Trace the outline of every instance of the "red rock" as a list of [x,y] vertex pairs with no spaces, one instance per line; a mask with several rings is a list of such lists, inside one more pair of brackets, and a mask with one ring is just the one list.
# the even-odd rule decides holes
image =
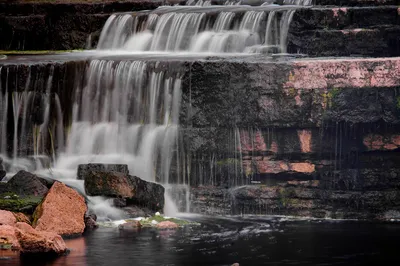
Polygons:
[[30,221],[29,217],[28,217],[24,214],[20,212],[14,212],[13,214],[16,219],[17,222],[24,222],[30,225],[31,225],[31,221]]
[[85,225],[84,219],[87,208],[84,197],[74,190],[59,182],[55,182],[41,204],[37,207],[33,216],[34,219],[33,226],[36,230],[43,231],[54,232],[61,235],[71,235],[84,233]]
[[15,225],[16,221],[16,219],[11,211],[0,210],[0,225],[11,225],[11,226]]
[[16,227],[16,235],[18,239],[21,248],[21,252],[26,253],[53,253],[60,254],[64,253],[67,249],[64,241],[61,236],[55,233],[51,232],[38,231],[26,223],[17,222]]
[[179,227],[176,223],[169,221],[163,221],[159,223],[156,226],[157,228],[162,229],[175,229]]
[[310,130],[299,130],[297,131],[301,148],[302,153],[309,153],[312,151],[311,146],[311,141],[312,135]]
[[3,249],[9,249],[18,250],[20,249],[20,245],[16,235],[16,228],[10,225],[0,225],[0,250]]

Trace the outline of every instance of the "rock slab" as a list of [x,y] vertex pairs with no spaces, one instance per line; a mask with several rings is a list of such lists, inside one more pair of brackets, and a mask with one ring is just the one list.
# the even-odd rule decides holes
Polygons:
[[128,175],[129,173],[128,166],[124,164],[79,164],[78,167],[77,175],[77,179],[81,180],[85,180],[85,177],[92,171],[100,171],[109,172],[107,171],[115,172],[124,173],[122,174]]
[[164,193],[165,189],[162,185],[140,179],[139,177],[132,176],[117,172],[99,171],[89,171],[85,177],[85,190],[88,196],[102,196],[126,199],[126,205],[130,206],[134,205],[148,208],[153,211],[161,211],[164,206]]
[[83,233],[85,227],[85,223],[84,219],[87,208],[84,197],[74,190],[59,182],[55,182],[42,202],[36,209],[33,218],[33,227],[36,229],[41,231],[54,232],[61,235],[74,235]]

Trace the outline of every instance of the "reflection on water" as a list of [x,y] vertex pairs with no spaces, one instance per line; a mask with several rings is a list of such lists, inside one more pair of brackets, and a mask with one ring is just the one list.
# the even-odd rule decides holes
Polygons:
[[392,265],[400,261],[397,250],[397,242],[400,236],[400,226],[396,224],[378,224],[331,221],[320,221],[292,220],[284,218],[262,218],[258,217],[236,218],[218,218],[194,217],[202,225],[183,228],[176,231],[159,231],[155,229],[146,229],[138,232],[128,231],[121,231],[116,228],[101,228],[80,238],[67,240],[67,245],[71,250],[70,254],[53,260],[45,260],[41,258],[20,259],[12,253],[1,253],[0,265],[114,265],[118,266],[127,265],[230,265],[235,262],[245,265],[368,265],[374,264],[381,265],[386,261],[390,261]]

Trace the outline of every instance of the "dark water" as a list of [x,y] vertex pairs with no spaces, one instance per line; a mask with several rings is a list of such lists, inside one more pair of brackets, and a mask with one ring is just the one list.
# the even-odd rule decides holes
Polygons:
[[121,231],[116,228],[101,228],[80,238],[67,240],[67,246],[72,249],[70,254],[54,260],[45,260],[41,258],[31,258],[19,259],[17,256],[3,253],[0,261],[0,265],[111,265],[119,266],[130,265],[230,265],[237,262],[242,266],[251,265],[399,265],[400,259],[400,224],[374,224],[350,222],[328,221],[297,221],[280,218],[261,218],[257,217],[237,218],[214,218],[198,217],[194,219],[202,223],[198,226],[192,226],[174,231],[158,231],[154,229],[148,229],[137,232],[131,232]]

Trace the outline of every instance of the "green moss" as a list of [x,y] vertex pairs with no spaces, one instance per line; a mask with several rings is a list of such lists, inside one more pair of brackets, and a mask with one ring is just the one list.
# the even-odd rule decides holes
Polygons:
[[25,197],[21,197],[12,193],[4,193],[0,195],[0,209],[16,212],[31,213],[34,208],[41,202],[42,198],[42,197],[31,196]]
[[41,201],[37,206],[32,216],[32,226],[34,226],[35,227],[39,218],[41,217],[43,210],[42,205],[43,201]]
[[400,97],[399,95],[396,99],[396,108],[399,109],[400,109]]
[[47,55],[64,53],[76,51],[81,51],[79,50],[27,50],[23,51],[15,50],[0,50],[0,55]]
[[295,192],[293,188],[280,188],[278,192],[279,201],[283,207],[287,208],[288,207],[294,204],[296,202],[292,202],[296,199],[293,198],[296,196]]
[[[169,221],[175,223],[179,226],[192,225],[196,225],[197,223],[175,218],[167,218],[161,215],[154,215],[154,216],[140,220],[141,225],[144,227],[153,227],[156,225],[151,223],[153,222],[151,221],[155,221],[158,223],[165,221]],[[128,220],[127,220],[125,221],[130,221]]]

